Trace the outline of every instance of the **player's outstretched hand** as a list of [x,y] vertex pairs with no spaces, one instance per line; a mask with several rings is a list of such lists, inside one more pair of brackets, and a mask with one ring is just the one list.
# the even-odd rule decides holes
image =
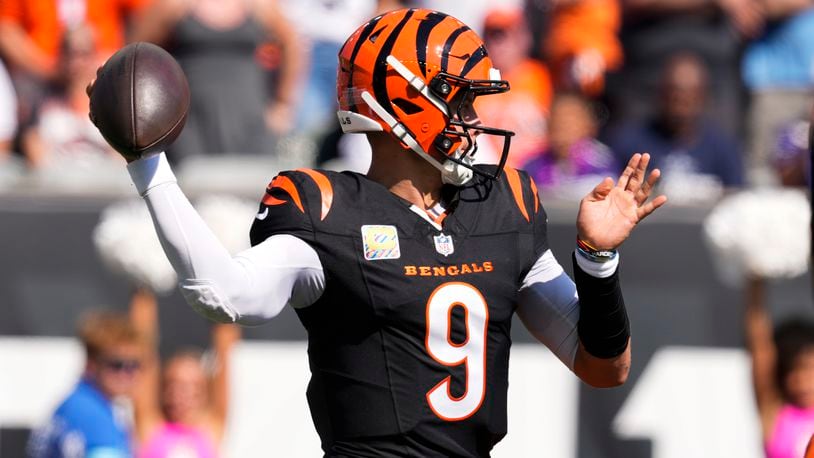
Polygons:
[[610,177],[606,178],[599,184],[581,201],[577,221],[578,237],[599,250],[608,250],[615,249],[624,242],[637,224],[667,201],[667,197],[663,195],[648,200],[660,175],[660,170],[654,169],[647,176],[647,169],[650,159],[650,154],[638,154],[633,155],[616,183]]

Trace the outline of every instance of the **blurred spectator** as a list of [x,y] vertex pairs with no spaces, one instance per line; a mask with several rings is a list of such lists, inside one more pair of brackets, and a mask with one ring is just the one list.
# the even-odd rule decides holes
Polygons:
[[58,79],[60,70],[59,55],[65,31],[85,24],[92,30],[95,37],[97,60],[99,64],[125,43],[125,20],[151,0],[88,0],[76,1],[54,0],[2,0],[0,4],[0,51],[14,78],[21,104],[21,119],[27,120],[31,107],[39,102],[44,94],[46,83]]
[[802,457],[814,430],[814,323],[799,318],[786,321],[773,330],[771,317],[765,306],[765,278],[753,278],[748,282],[745,321],[747,343],[751,356],[754,388],[767,458]]
[[656,115],[641,122],[630,122],[610,133],[609,144],[618,160],[634,152],[650,152],[654,166],[662,169],[663,185],[675,203],[700,196],[711,199],[720,194],[721,186],[740,186],[743,182],[740,150],[733,138],[710,117],[706,108],[708,87],[708,71],[703,61],[693,54],[680,53],[671,57],[662,71],[658,109]]
[[32,457],[97,457],[124,458],[132,456],[130,431],[131,427],[131,417],[126,400],[132,395],[137,384],[138,374],[143,358],[144,340],[127,316],[112,312],[96,312],[86,317],[80,325],[79,337],[85,349],[86,363],[83,375],[77,386],[60,405],[48,424],[32,434],[28,448],[28,455]]
[[338,60],[337,55],[348,36],[361,24],[375,15],[378,5],[376,0],[299,0],[295,2],[287,2],[284,12],[296,27],[301,39],[298,51],[308,56],[306,65],[307,69],[296,115],[296,126],[298,131],[311,134],[320,134],[332,128],[336,120],[336,80]]
[[121,157],[112,150],[88,117],[89,101],[85,90],[87,83],[94,78],[97,65],[95,57],[93,32],[86,26],[79,26],[65,32],[60,56],[59,79],[54,91],[35,111],[31,124],[24,128],[22,139],[23,151],[31,167],[59,167],[92,169],[102,161],[121,161]]
[[[501,71],[501,77],[510,83],[511,91],[478,98],[476,102],[476,109],[484,124],[515,132],[516,136],[512,138],[511,149],[507,164],[516,168],[527,162],[530,156],[544,147],[546,138],[546,120],[552,97],[551,77],[546,66],[535,59],[529,57],[531,38],[521,9],[516,8],[497,8],[490,11],[485,18],[483,37],[494,66]],[[494,142],[492,136],[482,136],[479,140],[478,162],[496,163],[504,140]]]
[[712,260],[724,283],[731,287],[739,287],[750,278],[794,278],[809,271],[811,235],[811,208],[807,184],[810,174],[810,157],[808,146],[809,121],[799,119],[782,129],[772,150],[771,162],[783,186],[763,186],[746,188],[730,193],[719,202],[705,218],[704,231],[712,251]]
[[614,123],[639,121],[653,115],[657,108],[650,103],[658,90],[659,71],[668,57],[678,52],[691,52],[701,57],[709,65],[710,83],[710,117],[714,119],[731,135],[739,134],[742,121],[742,87],[738,62],[740,46],[744,39],[757,34],[763,24],[760,10],[754,0],[622,0],[623,14],[623,25],[621,33],[625,59],[624,65],[618,72],[608,75],[607,94]]
[[403,8],[416,7],[418,4],[418,0],[377,0],[376,13],[374,14],[382,14],[391,11]]
[[[159,458],[185,456],[204,458],[213,458],[220,455],[219,451],[224,432],[228,410],[230,355],[233,347],[240,337],[240,330],[236,325],[214,324],[212,334],[213,356],[207,369],[204,364],[204,355],[194,350],[179,351],[167,361],[159,373],[159,358],[155,347],[146,359],[143,381],[135,397],[135,420],[137,456],[141,458]],[[153,336],[152,342],[157,343],[158,327],[156,297],[147,290],[141,289],[134,297],[131,307],[132,318],[143,334]]]
[[[134,397],[136,456],[149,458],[182,457],[210,458],[217,456],[224,433],[228,407],[230,360],[231,351],[240,336],[239,328],[232,325],[215,325],[212,329],[212,354],[202,355],[196,350],[179,352],[165,363],[162,370],[158,352],[159,334],[158,306],[155,293],[165,293],[177,286],[177,277],[163,251],[156,233],[151,229],[152,223],[149,212],[143,202],[128,200],[116,203],[105,209],[93,233],[95,247],[107,268],[123,275],[136,289],[130,304],[130,316],[135,327],[150,345],[146,351],[140,383]],[[197,198],[196,208],[202,219],[230,253],[235,254],[249,248],[249,227],[256,211],[256,203],[224,195],[208,195]]]
[[543,54],[551,64],[556,87],[571,90],[578,90],[593,97],[601,94],[604,88],[604,76],[606,71],[617,69],[622,63],[622,47],[618,35],[621,25],[621,12],[618,0],[551,0],[552,8],[549,29],[545,38]]
[[617,169],[613,155],[609,148],[594,138],[598,132],[597,121],[590,101],[576,93],[562,93],[555,97],[551,110],[548,148],[525,165],[525,170],[532,176],[541,191],[548,191],[569,198],[582,198],[605,177],[616,173]]
[[705,219],[704,231],[716,269],[724,282],[731,287],[745,286],[745,308],[744,321],[746,341],[751,358],[753,387],[767,458],[802,457],[814,430],[814,322],[802,317],[787,319],[777,326],[773,326],[772,312],[767,305],[767,283],[771,280],[798,277],[810,270],[810,233],[811,210],[807,190],[801,189],[806,183],[809,156],[807,144],[808,121],[798,121],[789,125],[776,139],[771,161],[777,168],[783,187],[754,187],[731,194],[718,203]]
[[85,24],[89,25],[96,37],[96,50],[104,59],[124,44],[125,18],[151,0],[95,0],[73,1],[45,0],[4,0],[0,5],[0,49],[7,60],[13,65],[41,78],[48,79],[57,78],[59,71],[58,61],[63,33],[67,30]]
[[472,28],[476,30],[478,34],[482,36],[482,30],[477,30],[476,27],[484,23],[486,17],[490,11],[497,8],[500,9],[506,8],[510,9],[517,8],[522,8],[524,0],[469,0],[465,1],[455,0],[415,0],[419,7],[436,10],[452,16],[458,19]]
[[814,3],[810,0],[775,1],[760,0],[769,21],[763,34],[756,40],[750,43],[745,50],[742,65],[744,81],[750,92],[751,100],[747,123],[749,142],[747,166],[750,180],[756,183],[770,182],[776,179],[771,173],[770,159],[773,140],[784,125],[808,113],[814,99],[814,71]]
[[[252,2],[241,0],[164,0],[154,2],[137,23],[134,35],[137,40],[151,41],[167,47],[184,69],[190,84],[192,103],[184,131],[170,149],[170,158],[181,160],[194,155],[239,154],[268,154],[273,152],[271,133],[281,134],[291,129],[300,67],[300,55],[295,31],[279,10],[276,0],[259,0]],[[273,36],[281,48],[282,56],[277,84],[273,91],[267,89],[264,74],[255,58],[256,51],[269,35]]]
[[806,187],[811,183],[809,143],[810,122],[799,118],[780,127],[772,152],[771,163],[781,185],[787,187]]

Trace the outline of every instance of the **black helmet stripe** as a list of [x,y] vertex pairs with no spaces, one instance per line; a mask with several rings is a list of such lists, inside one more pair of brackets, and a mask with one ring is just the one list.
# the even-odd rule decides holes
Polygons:
[[445,43],[442,56],[441,67],[441,71],[446,72],[448,67],[449,54],[451,50],[454,43],[461,34],[471,29],[467,26],[463,26],[453,31]]
[[[368,22],[368,23],[362,31],[355,45],[350,57],[348,82],[349,82],[347,90],[352,92],[353,84],[353,75],[355,67],[355,60],[362,45],[372,33],[376,26],[383,16],[384,15],[379,15]],[[351,111],[357,112],[357,108],[352,94],[347,94],[347,99],[350,104]]]
[[485,47],[482,45],[477,48],[474,54],[470,57],[466,63],[463,68],[460,76],[464,77],[479,63],[486,57],[489,55]]
[[401,31],[414,13],[416,9],[409,9],[401,20],[387,38],[380,51],[375,61],[372,82],[374,94],[378,103],[383,107],[391,114],[395,116],[395,112],[392,107],[387,93],[386,80],[386,74],[388,66],[386,59],[390,54]]
[[448,17],[447,15],[439,12],[433,11],[424,18],[418,28],[416,39],[417,59],[422,75],[426,77],[426,64],[428,40],[430,34],[434,28],[446,18]]

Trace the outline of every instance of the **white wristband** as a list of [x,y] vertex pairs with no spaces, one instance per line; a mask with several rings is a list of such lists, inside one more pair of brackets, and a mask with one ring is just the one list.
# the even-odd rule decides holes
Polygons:
[[614,256],[611,260],[604,262],[596,262],[588,259],[577,250],[575,250],[575,258],[578,265],[585,273],[597,278],[608,278],[616,272],[619,262],[619,255]]
[[140,195],[143,196],[151,189],[162,184],[169,183],[175,183],[177,180],[166,158],[165,153],[162,153],[142,158],[128,164],[127,168],[132,181]]

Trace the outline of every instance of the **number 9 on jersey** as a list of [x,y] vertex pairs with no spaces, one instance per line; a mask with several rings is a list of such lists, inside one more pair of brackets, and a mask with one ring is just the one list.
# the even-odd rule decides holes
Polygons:
[[[489,317],[487,304],[481,293],[471,284],[460,282],[451,282],[440,285],[431,295],[426,306],[426,347],[429,354],[433,359],[444,366],[453,367],[464,364],[466,370],[465,391],[461,397],[454,397],[451,392],[451,376],[448,376],[427,392],[426,398],[431,409],[440,418],[447,421],[459,421],[468,418],[478,410],[484,400],[486,383],[486,335]],[[463,307],[466,336],[462,343],[455,343],[451,340],[452,326],[452,312],[455,307]]]

